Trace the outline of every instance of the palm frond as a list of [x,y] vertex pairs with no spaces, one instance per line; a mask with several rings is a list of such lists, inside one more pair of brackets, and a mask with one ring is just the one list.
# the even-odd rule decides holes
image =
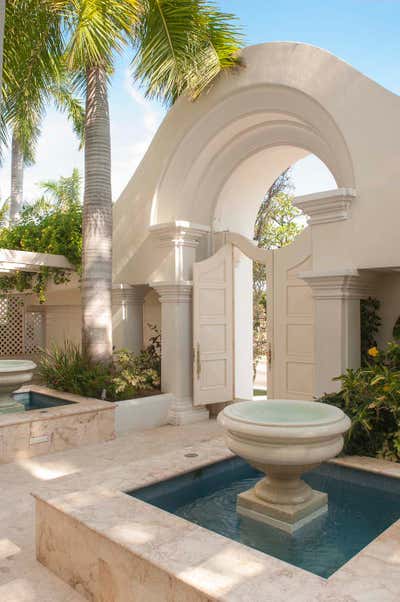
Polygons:
[[58,8],[62,11],[64,25],[69,37],[66,50],[69,68],[74,71],[80,71],[95,66],[101,66],[108,70],[112,65],[115,53],[120,52],[130,38],[132,30],[140,12],[141,0],[71,0],[67,2],[58,1]]
[[200,0],[144,0],[143,5],[143,14],[134,31],[136,52],[133,64],[133,74],[143,87],[147,97],[156,98],[167,104],[173,103],[180,94],[187,93],[193,100],[208,86],[221,70],[238,64],[238,51],[241,45],[241,35],[233,16],[218,11],[213,3]]
[[40,123],[50,96],[50,85],[58,75],[62,58],[63,42],[60,18],[53,9],[51,0],[7,0],[6,13],[4,47],[3,94],[1,109],[3,146],[4,144],[4,129],[8,127],[15,132],[22,147],[26,164],[33,162],[35,145],[40,132]]
[[57,109],[62,112],[65,113],[72,124],[74,131],[78,138],[80,143],[80,148],[83,146],[84,138],[85,109],[81,98],[75,94],[76,90],[76,86],[73,77],[65,70],[63,70],[60,75],[50,88],[50,93]]

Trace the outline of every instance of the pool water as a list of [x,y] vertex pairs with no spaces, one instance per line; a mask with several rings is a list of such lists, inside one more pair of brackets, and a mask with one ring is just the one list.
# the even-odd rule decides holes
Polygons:
[[233,458],[142,489],[127,492],[131,495],[224,536],[273,556],[325,578],[331,575],[400,517],[400,480],[326,463],[303,477],[312,488],[329,493],[329,512],[300,529],[293,536],[248,518],[239,517],[236,512],[236,498],[238,494],[252,487],[263,475],[252,468],[241,459]]
[[45,410],[51,408],[73,404],[74,402],[69,401],[59,398],[53,397],[38,393],[34,392],[26,392],[22,393],[13,393],[13,399],[17,402],[24,405],[25,411],[38,410]]

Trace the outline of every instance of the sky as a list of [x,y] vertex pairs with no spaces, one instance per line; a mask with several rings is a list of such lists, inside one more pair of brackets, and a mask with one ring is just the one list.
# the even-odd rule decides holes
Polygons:
[[[244,33],[246,45],[272,41],[294,41],[308,43],[327,49],[396,94],[400,94],[400,0],[253,0],[216,0],[220,8],[237,16]],[[129,52],[117,61],[110,92],[111,135],[112,139],[112,174],[113,198],[117,199],[131,177],[144,154],[165,113],[164,108],[156,103],[145,100],[142,93],[132,82],[129,71],[130,58]],[[83,153],[78,151],[78,144],[65,117],[49,107],[43,126],[36,156],[36,164],[25,171],[25,199],[31,201],[40,194],[38,183],[70,174],[75,166],[83,173]],[[305,194],[335,187],[333,177],[316,157],[307,157],[292,167],[296,194]],[[2,200],[9,195],[10,165],[9,156],[0,170],[0,190]]]

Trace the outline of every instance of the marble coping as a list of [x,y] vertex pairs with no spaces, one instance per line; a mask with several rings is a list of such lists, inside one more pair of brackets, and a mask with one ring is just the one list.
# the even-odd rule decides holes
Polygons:
[[[231,457],[221,438],[212,443],[204,442],[193,447],[196,457],[188,457],[187,450],[178,450],[118,467],[111,482],[82,491],[72,491],[56,498],[50,492],[36,496],[36,543],[38,560],[90,600],[113,602],[147,601],[196,602],[224,601],[235,602],[295,601],[300,602],[342,602],[369,601],[392,602],[400,600],[400,520],[393,524],[330,577],[324,579],[273,557],[226,538],[123,493]],[[347,457],[334,461],[345,465],[399,477],[400,473],[391,463],[373,459]]]
[[86,398],[34,385],[30,385],[19,389],[18,392],[35,392],[73,402],[72,404],[61,406],[0,415],[0,464],[8,463],[20,459],[52,453],[99,442],[109,441],[115,438],[115,404],[95,399]]
[[115,411],[115,404],[97,399],[85,397],[48,388],[49,387],[28,384],[19,388],[16,392],[21,393],[25,393],[32,392],[72,402],[74,404],[56,407],[46,408],[46,414],[40,409],[0,415],[0,427],[30,423],[34,421],[40,421],[60,418],[72,415],[88,413],[88,412],[111,411]]

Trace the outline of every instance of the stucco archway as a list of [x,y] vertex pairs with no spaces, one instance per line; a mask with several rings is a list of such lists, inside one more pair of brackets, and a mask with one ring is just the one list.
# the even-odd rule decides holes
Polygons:
[[[241,178],[247,189],[254,187],[256,172],[259,186],[257,197],[259,204],[262,194],[284,169],[309,153],[316,155],[325,163],[334,176],[339,187],[355,187],[352,164],[343,136],[331,117],[318,103],[301,92],[279,85],[264,84],[246,88],[223,98],[188,131],[171,157],[158,185],[153,201],[151,213],[152,223],[165,223],[177,216],[197,223],[212,224],[220,197],[233,175],[241,170]],[[246,162],[246,169],[240,168]],[[249,212],[254,213],[255,207]]]
[[[262,194],[284,169],[306,154],[314,154],[325,164],[334,176],[339,191],[304,201],[309,211],[319,213],[312,219],[312,253],[306,273],[300,277],[312,287],[317,305],[317,319],[330,327],[334,342],[332,355],[324,362],[336,373],[352,363],[357,354],[356,335],[349,335],[349,324],[354,323],[361,292],[359,271],[400,265],[398,254],[398,225],[390,216],[398,211],[397,179],[400,161],[400,102],[398,97],[385,90],[330,53],[304,44],[278,42],[246,48],[243,53],[244,68],[222,75],[209,91],[193,104],[181,98],[166,117],[139,167],[114,207],[114,280],[131,284],[151,284],[160,292],[163,309],[163,323],[168,325],[163,344],[168,346],[168,390],[174,394],[187,421],[198,417],[191,407],[191,355],[192,345],[190,319],[192,262],[209,256],[212,251],[211,231],[228,228],[249,236]],[[325,347],[321,338],[316,355],[323,355]],[[329,382],[327,372],[321,382]]]

